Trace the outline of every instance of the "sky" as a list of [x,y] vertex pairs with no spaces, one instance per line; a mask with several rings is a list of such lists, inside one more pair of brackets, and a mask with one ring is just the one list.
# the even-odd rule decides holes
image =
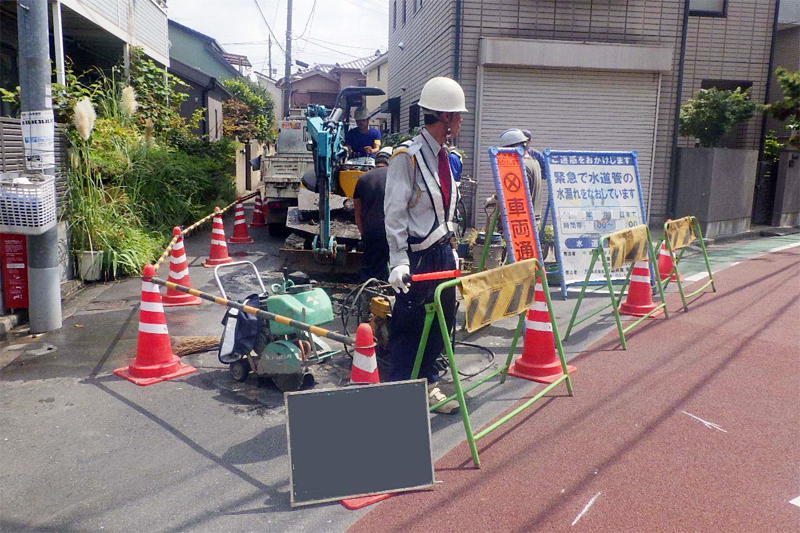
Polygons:
[[[292,58],[307,63],[341,63],[374,54],[376,50],[386,51],[388,43],[388,24],[389,0],[293,0],[293,29]],[[279,41],[272,40],[272,68],[278,70],[277,78],[283,77],[285,61],[284,55],[287,15],[287,0],[167,0],[169,18],[214,38],[227,52],[247,55],[255,71],[268,73],[267,23]],[[293,73],[300,67],[294,66]]]

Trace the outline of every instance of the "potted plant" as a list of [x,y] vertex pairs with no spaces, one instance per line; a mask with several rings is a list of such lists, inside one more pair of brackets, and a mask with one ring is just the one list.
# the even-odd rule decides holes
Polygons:
[[[777,145],[778,150],[773,150],[772,155],[778,162],[776,186],[771,224],[777,226],[791,226],[800,225],[800,71],[789,71],[779,67],[776,71],[776,76],[783,93],[783,98],[769,106],[771,115],[779,120],[784,121],[789,134],[786,146]],[[787,151],[779,149],[788,147]],[[771,146],[768,139],[767,147]]]
[[697,138],[699,147],[679,148],[678,153],[678,168],[675,209],[676,218],[693,214],[699,220],[704,236],[709,237],[740,233],[748,230],[750,226],[754,189],[758,166],[758,150],[731,149],[723,147],[726,135],[740,122],[750,119],[762,107],[750,100],[748,90],[718,90],[713,88],[700,90],[697,95],[681,107],[679,129],[681,135]]

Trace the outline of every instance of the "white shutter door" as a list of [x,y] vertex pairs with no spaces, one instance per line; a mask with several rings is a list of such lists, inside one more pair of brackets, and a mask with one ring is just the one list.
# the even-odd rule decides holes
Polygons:
[[[487,151],[490,146],[496,145],[500,133],[509,128],[529,129],[533,134],[532,148],[539,150],[589,150],[638,151],[638,163],[643,195],[643,203],[647,203],[649,189],[658,94],[659,75],[655,73],[513,68],[485,68],[480,100],[478,167],[478,179],[477,224],[481,227],[486,221],[481,207],[484,199],[495,192]],[[544,191],[542,211],[547,201],[547,190]]]

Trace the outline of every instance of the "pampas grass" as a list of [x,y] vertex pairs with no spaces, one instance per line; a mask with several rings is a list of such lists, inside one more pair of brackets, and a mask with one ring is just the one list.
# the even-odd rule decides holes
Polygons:
[[89,97],[84,97],[74,106],[74,123],[77,131],[82,140],[88,141],[96,120],[96,113]]
[[127,85],[122,91],[121,100],[121,107],[122,111],[127,117],[131,117],[136,111],[138,107],[138,103],[136,100],[136,94],[133,88]]

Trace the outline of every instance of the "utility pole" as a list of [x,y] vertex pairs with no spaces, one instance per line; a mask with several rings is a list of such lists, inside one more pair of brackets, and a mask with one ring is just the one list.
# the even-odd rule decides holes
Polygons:
[[287,0],[287,20],[286,43],[285,71],[284,84],[283,112],[284,118],[289,116],[291,92],[291,65],[292,61],[291,52],[292,13],[292,0]]
[[[21,95],[21,117],[23,137],[29,137],[25,147],[25,169],[51,176],[55,175],[55,160],[54,145],[55,133],[51,94],[51,68],[49,52],[48,2],[18,0],[17,5],[20,91]],[[27,237],[28,250],[29,314],[31,333],[42,333],[58,329],[62,326],[59,257],[58,252],[58,229],[55,227],[43,234]]]
[[269,60],[268,64],[269,66],[268,75],[271,79],[273,77],[272,62],[271,50],[272,46],[271,38],[271,34],[269,35],[268,36],[268,54]]

